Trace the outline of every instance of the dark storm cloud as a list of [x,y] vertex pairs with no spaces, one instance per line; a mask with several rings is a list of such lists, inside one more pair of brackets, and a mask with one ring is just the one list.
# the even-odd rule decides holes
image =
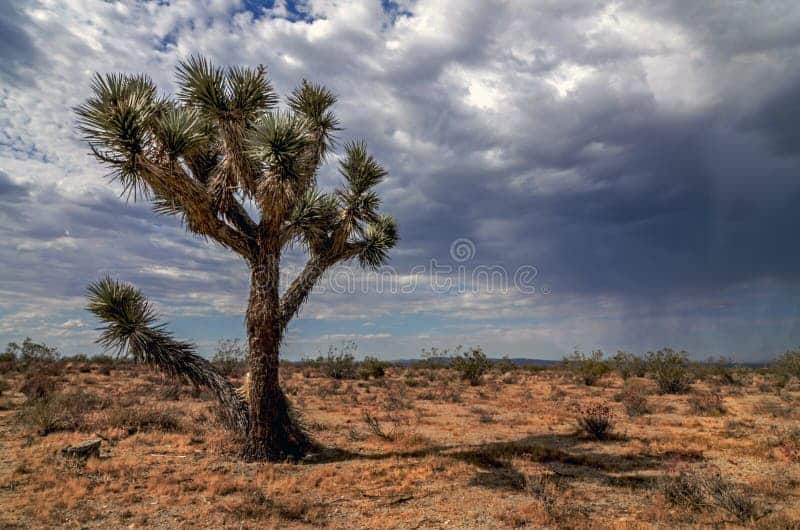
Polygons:
[[[0,144],[0,199],[4,204],[2,234],[12,243],[0,249],[2,292],[42,296],[55,292],[78,308],[85,283],[106,272],[134,281],[172,313],[214,311],[235,315],[243,303],[247,277],[240,260],[185,233],[176,220],[155,216],[144,203],[122,203],[76,137],[70,108],[83,99],[92,71],[145,71],[169,92],[175,61],[188,53],[205,52],[221,64],[266,64],[280,92],[287,93],[303,76],[329,85],[340,95],[341,141],[363,137],[392,175],[381,187],[386,210],[398,217],[401,241],[390,262],[402,273],[432,260],[450,264],[450,243],[458,237],[474,240],[478,254],[465,265],[538,266],[541,280],[553,288],[553,297],[538,304],[515,296],[435,297],[423,292],[404,299],[385,297],[322,297],[304,313],[323,319],[362,318],[365,299],[374,313],[401,319],[410,311],[473,322],[464,337],[528,353],[539,345],[549,351],[581,341],[637,347],[653,339],[689,333],[694,344],[706,351],[747,342],[749,350],[787,345],[800,336],[797,311],[789,301],[800,282],[800,251],[795,243],[800,193],[800,144],[795,130],[800,111],[800,8],[793,2],[736,3],[735,8],[697,2],[547,0],[538,2],[400,2],[383,12],[376,2],[338,4],[315,2],[268,16],[250,2],[239,5],[96,4],[91,18],[81,8],[0,7],[0,77],[9,82],[34,72],[27,88],[3,93]],[[747,341],[731,331],[768,310],[774,308],[766,325]],[[736,299],[737,288],[764,284],[778,295]],[[327,187],[339,180],[333,159],[319,179]],[[398,331],[428,333],[423,324],[395,323]],[[499,330],[498,315],[527,321]],[[295,266],[302,258],[294,251],[286,261]],[[716,330],[705,335],[694,322]]]

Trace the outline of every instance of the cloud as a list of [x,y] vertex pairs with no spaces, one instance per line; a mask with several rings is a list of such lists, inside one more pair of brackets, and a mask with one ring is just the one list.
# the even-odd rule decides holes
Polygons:
[[[174,63],[190,53],[204,53],[221,64],[265,64],[278,89],[284,94],[305,77],[325,83],[340,95],[341,140],[363,137],[392,175],[380,188],[388,210],[399,219],[401,240],[391,262],[401,276],[432,260],[453,265],[449,245],[459,237],[474,241],[476,253],[464,266],[538,267],[537,283],[552,290],[548,296],[479,291],[444,296],[428,288],[398,295],[317,293],[292,328],[286,351],[323,347],[335,336],[358,335],[368,320],[381,331],[359,338],[370,353],[407,357],[433,339],[442,346],[480,341],[491,353],[534,354],[558,357],[573,346],[645,349],[667,343],[692,349],[698,356],[736,351],[750,358],[764,358],[800,342],[800,316],[792,299],[800,282],[800,252],[795,242],[800,192],[800,154],[794,127],[799,110],[800,8],[793,1],[723,6],[647,1],[546,0],[538,2],[365,1],[223,2],[211,1],[162,3],[30,2],[0,8],[0,195],[3,245],[0,249],[0,339],[12,340],[33,332],[53,339],[62,322],[85,319],[82,297],[87,282],[106,272],[139,285],[185,336],[210,345],[219,334],[240,335],[249,275],[240,259],[189,234],[173,220],[154,216],[146,205],[121,201],[76,134],[72,109],[85,98],[94,71],[146,71],[167,94],[174,89]],[[331,187],[339,178],[332,163],[320,173],[321,185]],[[87,328],[65,348],[92,349]],[[295,250],[284,261],[294,271],[303,259]]]

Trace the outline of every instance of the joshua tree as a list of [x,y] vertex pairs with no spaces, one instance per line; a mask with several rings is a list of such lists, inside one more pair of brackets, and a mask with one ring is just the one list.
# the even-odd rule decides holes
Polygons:
[[[304,81],[287,98],[287,110],[278,110],[278,98],[263,68],[215,67],[202,57],[193,57],[177,65],[177,94],[173,97],[158,96],[154,83],[145,75],[95,75],[91,97],[76,110],[81,131],[94,156],[111,169],[111,177],[121,184],[125,196],[152,201],[155,212],[179,216],[188,229],[239,254],[250,268],[251,284],[245,319],[249,346],[249,403],[237,403],[228,383],[186,343],[176,341],[155,323],[153,311],[137,290],[107,279],[90,286],[90,309],[109,324],[102,339],[108,345],[118,345],[144,360],[176,373],[213,388],[246,432],[244,454],[247,459],[278,459],[301,456],[308,448],[308,441],[293,421],[278,379],[279,348],[287,326],[324,272],[336,263],[356,259],[362,267],[378,268],[398,239],[395,220],[378,212],[381,200],[373,188],[386,177],[386,170],[367,152],[364,142],[346,143],[340,164],[343,186],[329,194],[317,189],[316,173],[332,148],[338,122],[331,109],[337,98],[325,87]],[[279,289],[280,254],[287,246],[300,244],[309,258],[304,268],[281,295]]]

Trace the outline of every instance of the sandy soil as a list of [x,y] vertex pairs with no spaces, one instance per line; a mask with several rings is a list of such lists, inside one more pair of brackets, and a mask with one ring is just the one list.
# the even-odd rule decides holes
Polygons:
[[[647,397],[650,413],[631,418],[616,397],[624,384],[618,376],[607,376],[596,386],[579,385],[568,375],[557,371],[490,373],[482,386],[468,386],[448,370],[390,369],[383,381],[332,380],[312,371],[290,366],[283,373],[286,390],[316,441],[329,449],[296,464],[243,463],[238,457],[236,440],[219,425],[212,398],[187,386],[177,387],[146,368],[127,365],[113,368],[73,363],[58,377],[58,391],[85,403],[76,422],[41,437],[20,389],[24,375],[12,372],[3,376],[10,388],[0,396],[0,528],[264,528],[326,527],[331,528],[738,528],[800,528],[800,464],[787,447],[798,429],[798,388],[773,389],[758,375],[742,387],[697,383],[689,395],[658,395],[651,381],[639,381],[651,392]],[[744,523],[720,506],[672,506],[665,499],[663,483],[681,472],[705,476],[718,473],[747,493],[759,512],[751,521]],[[616,422],[615,436],[600,442],[576,432],[576,420],[582,407],[592,403],[609,403]],[[100,457],[78,462],[60,457],[61,447],[99,435],[103,438]],[[722,394],[725,414],[706,416],[691,407],[692,396],[705,390]],[[149,411],[153,418],[131,415],[130,410]]]

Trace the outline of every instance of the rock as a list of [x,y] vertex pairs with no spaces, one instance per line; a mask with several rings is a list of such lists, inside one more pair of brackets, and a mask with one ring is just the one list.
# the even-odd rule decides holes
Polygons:
[[80,458],[85,459],[91,456],[99,457],[101,441],[100,439],[91,439],[74,445],[68,445],[61,450],[62,455],[66,457]]

